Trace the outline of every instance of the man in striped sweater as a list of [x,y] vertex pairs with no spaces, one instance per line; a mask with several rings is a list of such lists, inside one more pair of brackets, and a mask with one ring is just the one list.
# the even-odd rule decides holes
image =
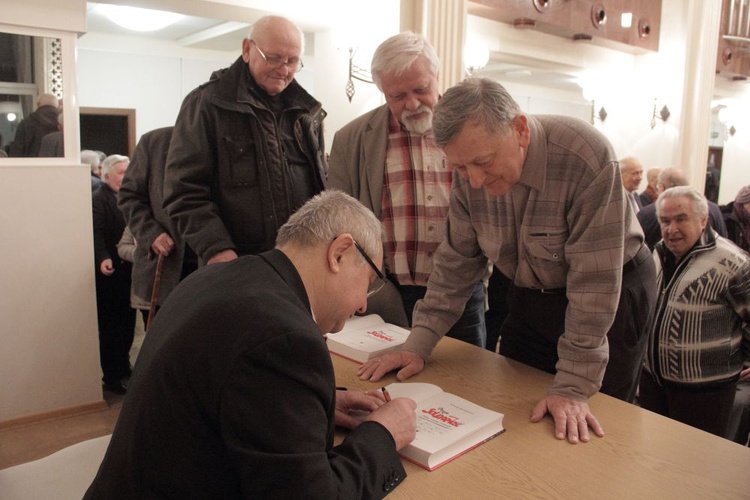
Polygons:
[[663,239],[655,247],[654,258],[657,269],[657,284],[660,292],[640,388],[640,403],[642,407],[717,435],[724,436],[738,380],[750,380],[750,297],[750,257],[738,247],[707,226],[708,209],[705,197],[689,186],[679,186],[664,191],[655,202]]

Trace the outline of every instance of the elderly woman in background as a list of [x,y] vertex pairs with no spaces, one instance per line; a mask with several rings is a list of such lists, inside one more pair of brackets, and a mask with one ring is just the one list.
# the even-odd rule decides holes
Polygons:
[[130,306],[131,264],[120,258],[117,251],[117,245],[121,238],[126,225],[123,215],[117,205],[117,194],[130,161],[128,157],[119,155],[109,155],[102,164],[102,175],[103,185],[92,195],[96,277],[97,313],[99,328],[100,360],[103,373],[104,390],[123,395],[126,391],[124,382],[130,375],[131,371],[129,353],[133,340],[135,324],[135,312]]

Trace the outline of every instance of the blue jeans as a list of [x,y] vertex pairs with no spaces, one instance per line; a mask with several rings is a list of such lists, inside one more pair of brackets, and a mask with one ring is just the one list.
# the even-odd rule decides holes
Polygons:
[[[483,283],[479,282],[475,285],[474,289],[465,306],[463,314],[448,332],[447,336],[484,348],[486,344],[487,334],[485,320],[485,295]],[[413,311],[417,301],[422,299],[428,288],[420,286],[404,286],[396,284],[401,296],[409,326],[411,326]]]

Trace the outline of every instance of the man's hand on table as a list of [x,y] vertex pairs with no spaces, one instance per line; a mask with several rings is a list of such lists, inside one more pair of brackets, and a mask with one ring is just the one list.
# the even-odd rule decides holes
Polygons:
[[357,374],[361,380],[368,380],[374,382],[380,380],[383,376],[392,371],[401,368],[397,374],[397,380],[402,381],[422,371],[425,363],[424,359],[416,353],[401,350],[396,352],[390,353],[378,358],[371,359],[359,367]]
[[547,412],[553,417],[555,424],[555,436],[559,439],[567,439],[571,444],[590,441],[589,430],[589,425],[598,437],[604,437],[604,430],[588,406],[587,402],[575,400],[564,396],[549,394],[537,404],[532,413],[531,421],[535,423],[540,422]]

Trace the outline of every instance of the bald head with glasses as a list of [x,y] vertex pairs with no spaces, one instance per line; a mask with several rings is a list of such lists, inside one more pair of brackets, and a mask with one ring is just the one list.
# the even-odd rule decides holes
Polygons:
[[251,73],[257,84],[271,96],[281,93],[293,79],[295,75],[303,66],[301,58],[304,51],[304,36],[300,28],[286,18],[275,16],[267,16],[257,21],[252,27],[248,37],[243,40],[242,51],[242,58],[248,65]]

